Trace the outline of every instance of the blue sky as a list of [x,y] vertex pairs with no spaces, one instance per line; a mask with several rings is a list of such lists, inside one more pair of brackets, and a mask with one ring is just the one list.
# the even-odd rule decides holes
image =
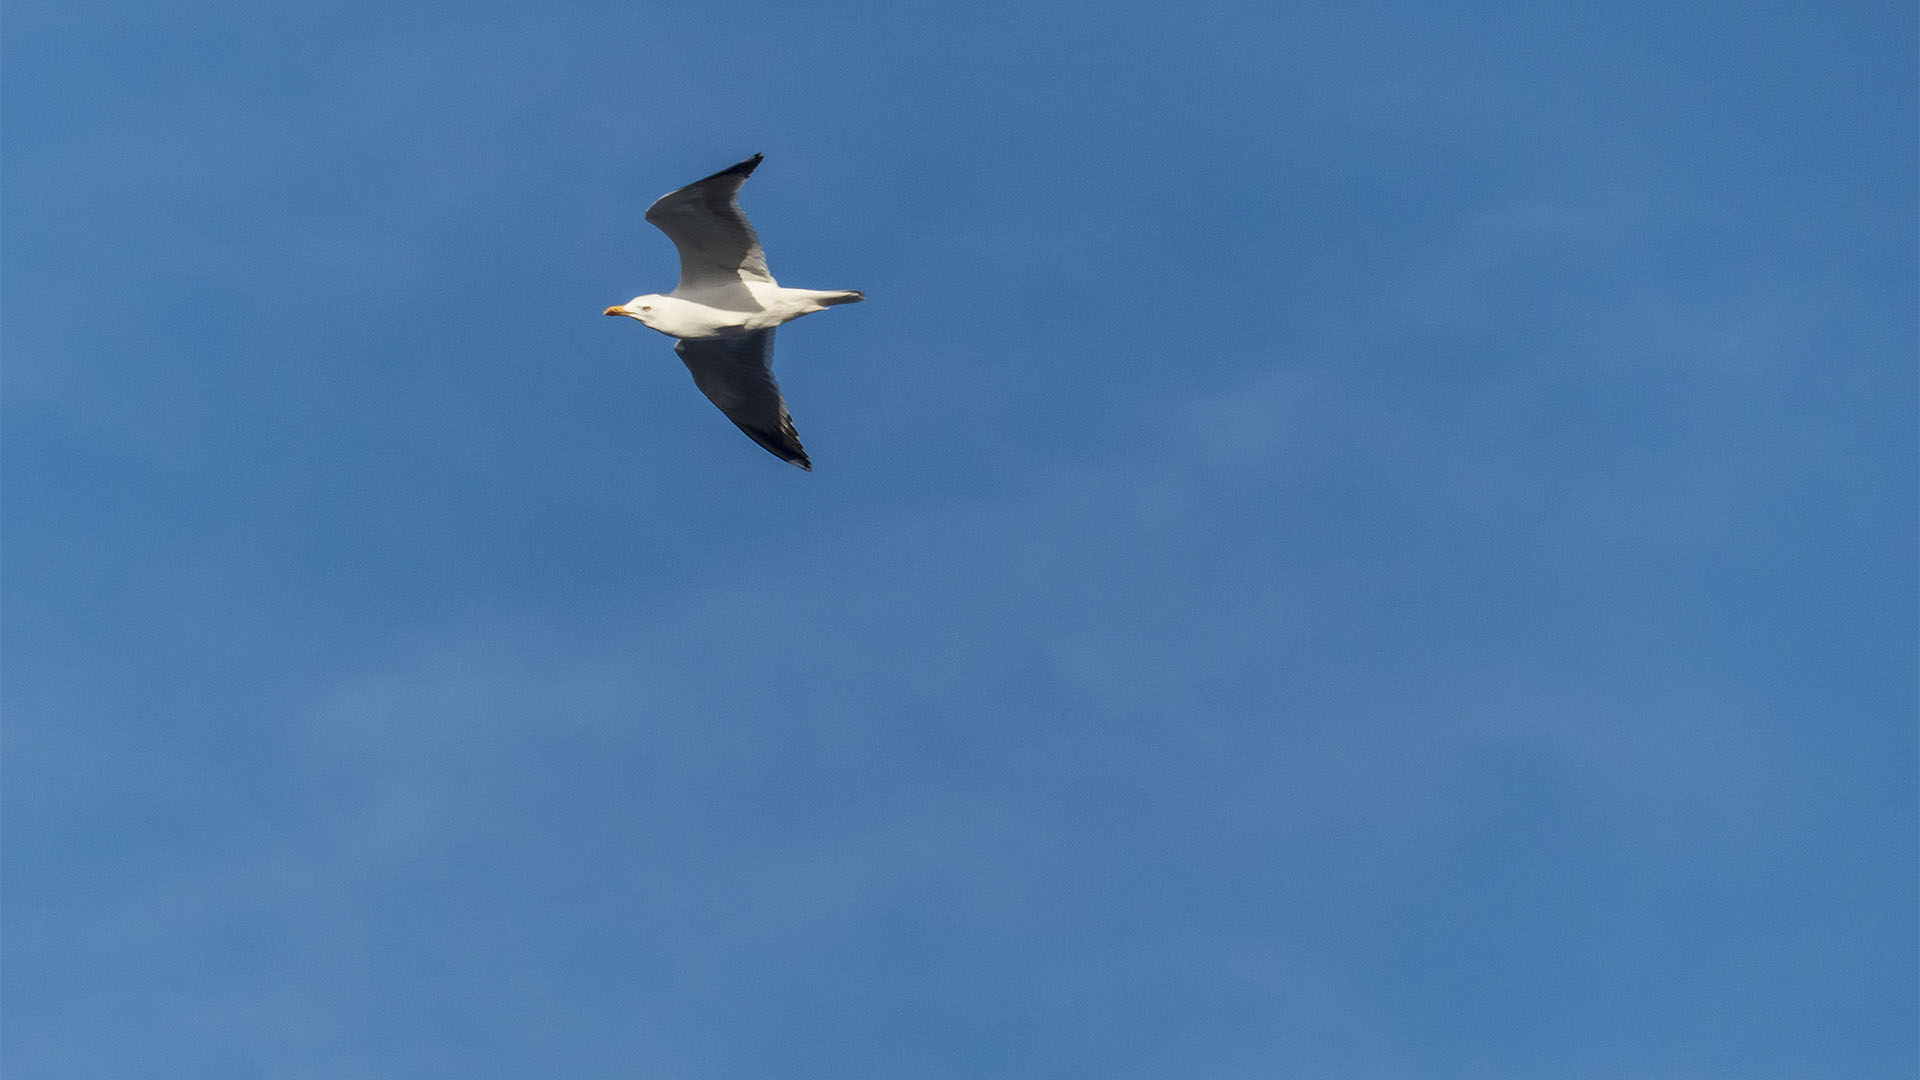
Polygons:
[[[15,3],[4,32],[4,606],[4,1065],[8,1076],[281,1077],[1907,1077],[1916,1065],[1916,189],[1916,18],[1910,3],[1025,5]],[[600,309],[674,282],[673,249],[639,217],[653,197],[760,151],[768,157],[743,194],[783,282],[869,295],[782,331],[776,366],[816,471],[805,475],[756,448],[700,397],[664,339]]]

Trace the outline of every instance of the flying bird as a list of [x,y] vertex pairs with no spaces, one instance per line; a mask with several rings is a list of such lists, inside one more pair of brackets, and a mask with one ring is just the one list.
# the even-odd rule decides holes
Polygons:
[[780,286],[770,274],[758,236],[737,202],[738,191],[764,157],[759,154],[660,198],[645,212],[645,219],[667,235],[678,250],[681,266],[679,283],[671,293],[643,295],[604,310],[606,316],[626,316],[676,340],[675,350],[691,373],[697,387],[743,432],[776,456],[806,470],[812,470],[770,366],[774,333],[778,325],[831,306],[865,300],[864,293],[852,290],[817,291]]

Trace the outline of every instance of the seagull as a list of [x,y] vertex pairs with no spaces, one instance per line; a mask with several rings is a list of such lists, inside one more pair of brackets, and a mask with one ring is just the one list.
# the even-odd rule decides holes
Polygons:
[[863,301],[864,293],[853,290],[820,291],[781,287],[770,274],[758,236],[737,202],[738,191],[765,156],[757,153],[746,160],[659,198],[646,210],[645,219],[667,235],[678,250],[681,266],[679,284],[671,293],[641,295],[624,304],[605,308],[604,315],[630,317],[676,341],[675,348],[700,390],[737,426],[764,449],[804,470],[812,470],[770,367],[774,330],[781,324],[835,305]]

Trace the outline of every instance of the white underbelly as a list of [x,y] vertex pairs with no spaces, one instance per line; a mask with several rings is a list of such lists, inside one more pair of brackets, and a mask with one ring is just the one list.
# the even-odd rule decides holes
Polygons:
[[737,289],[706,295],[699,292],[676,293],[674,298],[679,301],[669,319],[663,319],[657,327],[671,336],[683,338],[706,338],[732,336],[766,330],[823,308],[808,290],[786,289],[770,282],[746,282],[746,296]]

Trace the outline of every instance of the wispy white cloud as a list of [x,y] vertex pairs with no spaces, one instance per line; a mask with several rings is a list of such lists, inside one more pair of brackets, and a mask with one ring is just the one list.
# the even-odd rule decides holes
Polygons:
[[[383,659],[279,718],[276,824],[97,913],[115,952],[169,964],[235,939],[255,942],[183,984],[157,1026],[250,1016],[261,1061],[303,1046],[348,1076],[403,1060],[477,1069],[502,1060],[550,1061],[575,1040],[622,1031],[606,1051],[699,1076],[720,1068],[701,1048],[825,975],[851,1005],[807,1007],[838,1030],[899,992],[1025,1024],[1127,1034],[1165,1023],[1149,987],[1183,986],[1265,1019],[1317,1000],[1328,1022],[1285,1027],[1305,1040],[1216,1041],[1205,1049],[1226,1073],[1258,1063],[1375,1060],[1386,1075],[1421,1075],[1365,988],[1341,984],[1339,947],[1283,928],[1332,921],[1325,889],[1384,889],[1474,820],[1483,755],[1505,748],[1553,761],[1622,836],[1664,833],[1680,849],[1738,839],[1768,814],[1769,751],[1748,744],[1766,706],[1709,670],[1661,660],[1602,592],[1627,569],[1591,561],[1624,545],[1679,558],[1738,533],[1722,515],[1671,531],[1693,469],[1743,470],[1685,454],[1625,470],[1579,464],[1550,483],[1537,464],[1487,452],[1487,441],[1551,404],[1551,379],[1524,365],[1486,372],[1438,395],[1375,395],[1323,346],[1320,357],[1200,392],[1164,411],[1124,458],[1053,463],[994,493],[762,540],[694,572],[682,587],[589,626],[500,612],[392,642]],[[892,955],[903,933],[999,1003],[942,1001],[931,975]],[[393,1009],[478,1036],[385,1044]],[[595,1001],[555,979],[559,958],[578,951]],[[1561,637],[1498,633],[1503,617],[1531,626],[1556,607]],[[1498,648],[1449,636],[1465,620],[1493,620]],[[1371,494],[1365,515],[1331,500],[1332,477]],[[1584,572],[1601,583],[1528,599]],[[526,993],[467,998],[469,980]]]

